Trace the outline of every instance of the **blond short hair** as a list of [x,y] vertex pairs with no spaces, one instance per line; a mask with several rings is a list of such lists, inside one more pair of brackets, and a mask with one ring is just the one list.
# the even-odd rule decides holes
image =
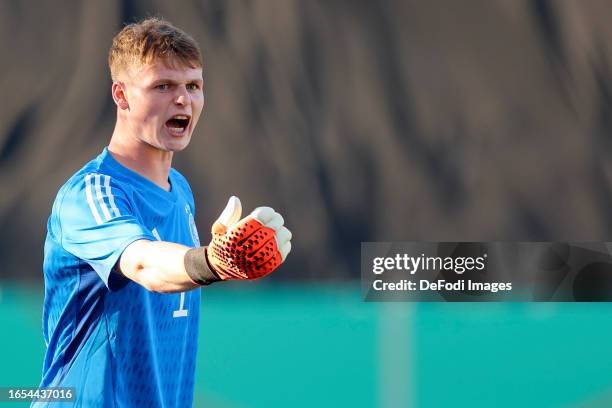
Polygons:
[[167,64],[178,64],[195,68],[202,67],[202,57],[198,45],[191,36],[169,22],[159,18],[149,18],[139,22],[127,25],[114,37],[109,52],[109,66],[112,78],[115,82],[121,73],[126,72],[131,68],[136,68],[153,63],[160,58]]

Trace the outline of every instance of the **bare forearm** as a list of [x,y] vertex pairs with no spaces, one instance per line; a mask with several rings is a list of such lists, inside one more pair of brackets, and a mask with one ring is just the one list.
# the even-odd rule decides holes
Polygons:
[[178,292],[190,290],[199,286],[191,280],[185,269],[185,254],[192,248],[182,245],[168,242],[140,240],[129,245],[121,256],[119,265],[122,273],[127,277],[152,291],[159,292]]

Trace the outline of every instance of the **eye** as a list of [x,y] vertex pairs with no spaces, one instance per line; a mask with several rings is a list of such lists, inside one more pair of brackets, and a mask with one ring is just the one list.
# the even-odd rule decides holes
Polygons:
[[196,83],[190,83],[192,84],[187,84],[186,88],[191,91],[195,91],[199,89],[200,88],[198,84]]
[[159,90],[164,91],[168,90],[170,86],[168,85],[170,84],[160,84],[155,87],[155,88]]

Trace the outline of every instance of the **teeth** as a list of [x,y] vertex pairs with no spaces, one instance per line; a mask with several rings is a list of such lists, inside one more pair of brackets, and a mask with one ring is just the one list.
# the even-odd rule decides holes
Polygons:
[[172,133],[176,135],[181,135],[185,132],[185,128],[168,128],[171,134]]
[[176,119],[187,120],[188,118],[187,116],[183,115],[177,115],[172,118]]

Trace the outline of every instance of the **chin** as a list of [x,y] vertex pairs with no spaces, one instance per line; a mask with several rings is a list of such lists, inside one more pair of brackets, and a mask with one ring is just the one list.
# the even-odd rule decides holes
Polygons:
[[177,153],[183,151],[185,148],[186,150],[187,145],[175,146],[177,145],[172,145],[170,146],[166,146],[160,149],[161,150],[163,150],[167,152]]
[[179,152],[185,149],[186,149],[189,144],[190,140],[190,137],[185,137],[185,139],[177,140],[166,141],[166,143],[162,143],[159,150],[163,150],[169,152]]

